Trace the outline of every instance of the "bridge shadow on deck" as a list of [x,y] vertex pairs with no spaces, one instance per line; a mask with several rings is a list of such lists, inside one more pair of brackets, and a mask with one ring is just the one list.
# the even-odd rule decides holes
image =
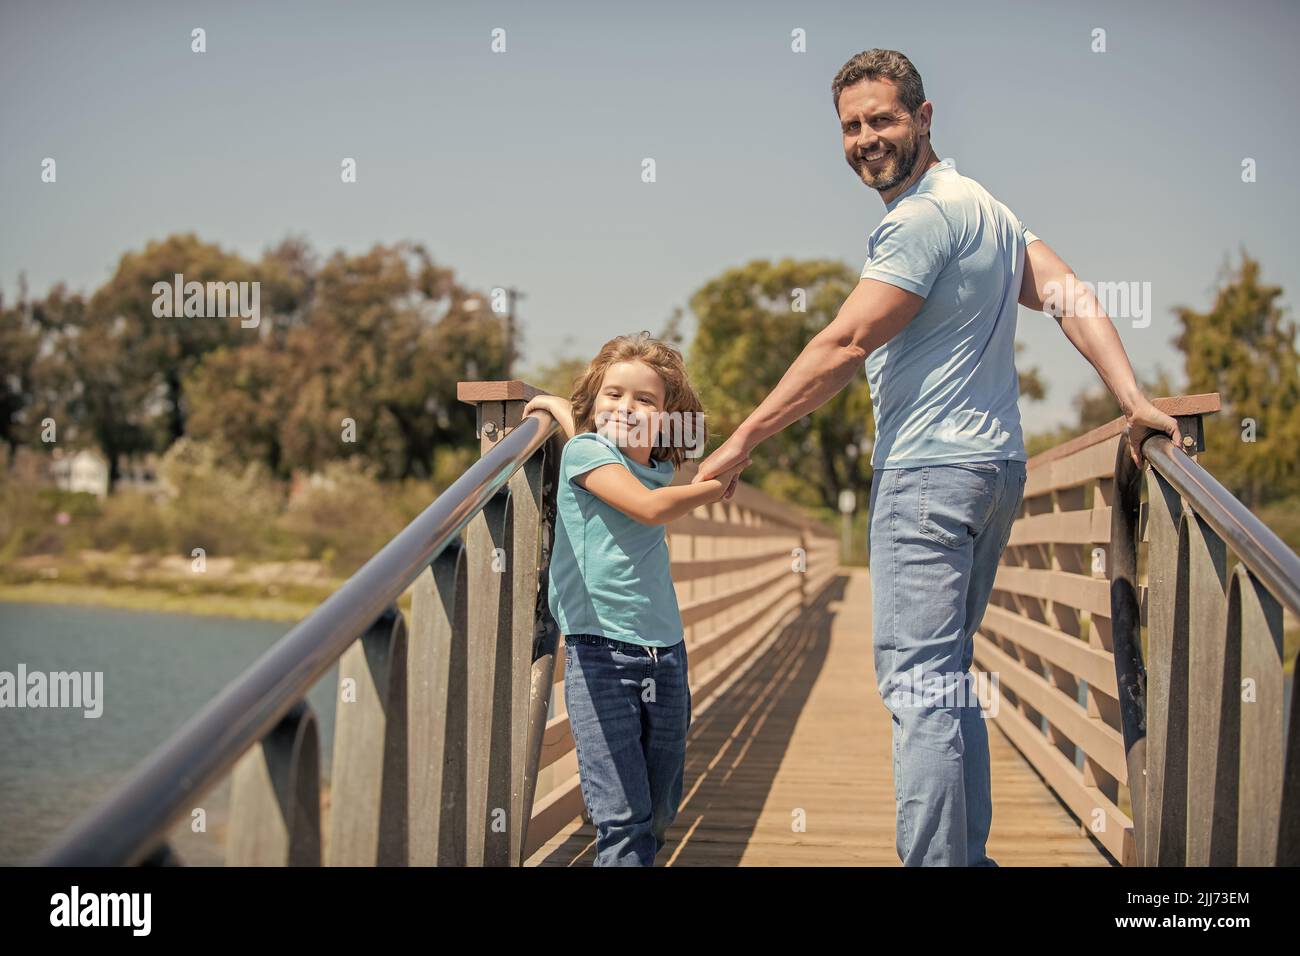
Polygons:
[[[682,805],[655,865],[737,866],[744,855],[804,707],[826,660],[834,622],[847,587],[849,576],[841,574],[829,581],[814,603],[789,623],[734,682],[695,715],[688,737]],[[594,827],[586,822],[539,862],[544,866],[590,866],[594,858]]]

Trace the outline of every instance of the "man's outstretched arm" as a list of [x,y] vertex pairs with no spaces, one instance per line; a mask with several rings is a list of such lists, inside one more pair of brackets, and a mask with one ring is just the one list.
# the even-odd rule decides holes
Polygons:
[[718,450],[701,463],[696,480],[704,480],[721,473],[745,459],[759,443],[822,406],[861,373],[866,357],[901,331],[916,316],[925,298],[876,279],[861,279],[845,301],[833,321],[815,335],[769,394]]
[[1037,311],[1046,310],[1056,318],[1063,332],[1080,353],[1090,362],[1120,406],[1130,428],[1130,444],[1137,462],[1136,451],[1147,434],[1158,431],[1168,434],[1176,444],[1181,444],[1181,435],[1174,419],[1154,406],[1139,387],[1120,337],[1089,286],[1079,281],[1070,268],[1045,242],[1038,240],[1026,245],[1025,272],[1019,298],[1019,303]]

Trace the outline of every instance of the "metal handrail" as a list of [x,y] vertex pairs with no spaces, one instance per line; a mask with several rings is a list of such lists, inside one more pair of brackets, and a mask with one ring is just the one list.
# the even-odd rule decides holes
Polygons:
[[[1135,844],[1140,852],[1144,844],[1146,748],[1146,673],[1140,642],[1141,612],[1137,579],[1137,558],[1140,529],[1140,507],[1143,471],[1131,458],[1127,437],[1118,443],[1115,471],[1115,501],[1112,510],[1111,543],[1111,610],[1113,650],[1121,724],[1131,797]],[[1213,529],[1249,571],[1288,609],[1300,614],[1300,557],[1207,471],[1162,433],[1152,433],[1142,440],[1139,453],[1188,505],[1190,510]]]
[[1192,511],[1209,525],[1231,549],[1251,573],[1285,606],[1300,615],[1300,558],[1270,529],[1243,505],[1206,470],[1174,445],[1167,436],[1156,434],[1143,441],[1143,452],[1154,468],[1191,507]]
[[44,866],[114,866],[139,864],[165,840],[169,829],[190,809],[193,800],[221,781],[247,749],[258,743],[376,620],[460,534],[474,517],[559,427],[545,411],[530,414],[331,595],[146,758],[118,786],[78,820],[35,863]]

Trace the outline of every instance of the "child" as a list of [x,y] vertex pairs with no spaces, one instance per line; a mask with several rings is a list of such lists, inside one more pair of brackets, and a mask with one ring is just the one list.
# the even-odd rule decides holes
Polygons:
[[577,753],[582,796],[597,830],[595,866],[651,866],[677,811],[682,792],[686,737],[691,709],[683,629],[671,575],[664,526],[701,505],[721,499],[744,464],[718,478],[700,483],[669,486],[686,453],[679,436],[688,435],[703,449],[702,405],[687,380],[680,353],[645,333],[609,340],[575,384],[571,401],[544,395],[530,400],[524,413],[545,408],[569,437],[560,462],[555,534],[550,563],[549,606],[565,639],[565,698]]

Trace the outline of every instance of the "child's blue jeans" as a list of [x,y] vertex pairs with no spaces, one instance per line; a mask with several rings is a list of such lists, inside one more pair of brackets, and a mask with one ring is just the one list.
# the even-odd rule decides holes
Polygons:
[[1022,500],[1027,474],[1023,461],[1000,461],[875,470],[870,497],[870,566],[873,600],[873,648],[878,689],[892,715],[896,801],[896,846],[901,861],[908,866],[997,866],[985,853],[992,815],[988,734],[976,684],[970,679],[975,634],[987,607],[1000,559]]
[[685,642],[666,648],[654,648],[595,635],[565,636],[565,699],[577,752],[582,795],[597,832],[595,866],[651,866],[665,841],[665,833],[676,816],[682,794],[687,730],[692,719]]

